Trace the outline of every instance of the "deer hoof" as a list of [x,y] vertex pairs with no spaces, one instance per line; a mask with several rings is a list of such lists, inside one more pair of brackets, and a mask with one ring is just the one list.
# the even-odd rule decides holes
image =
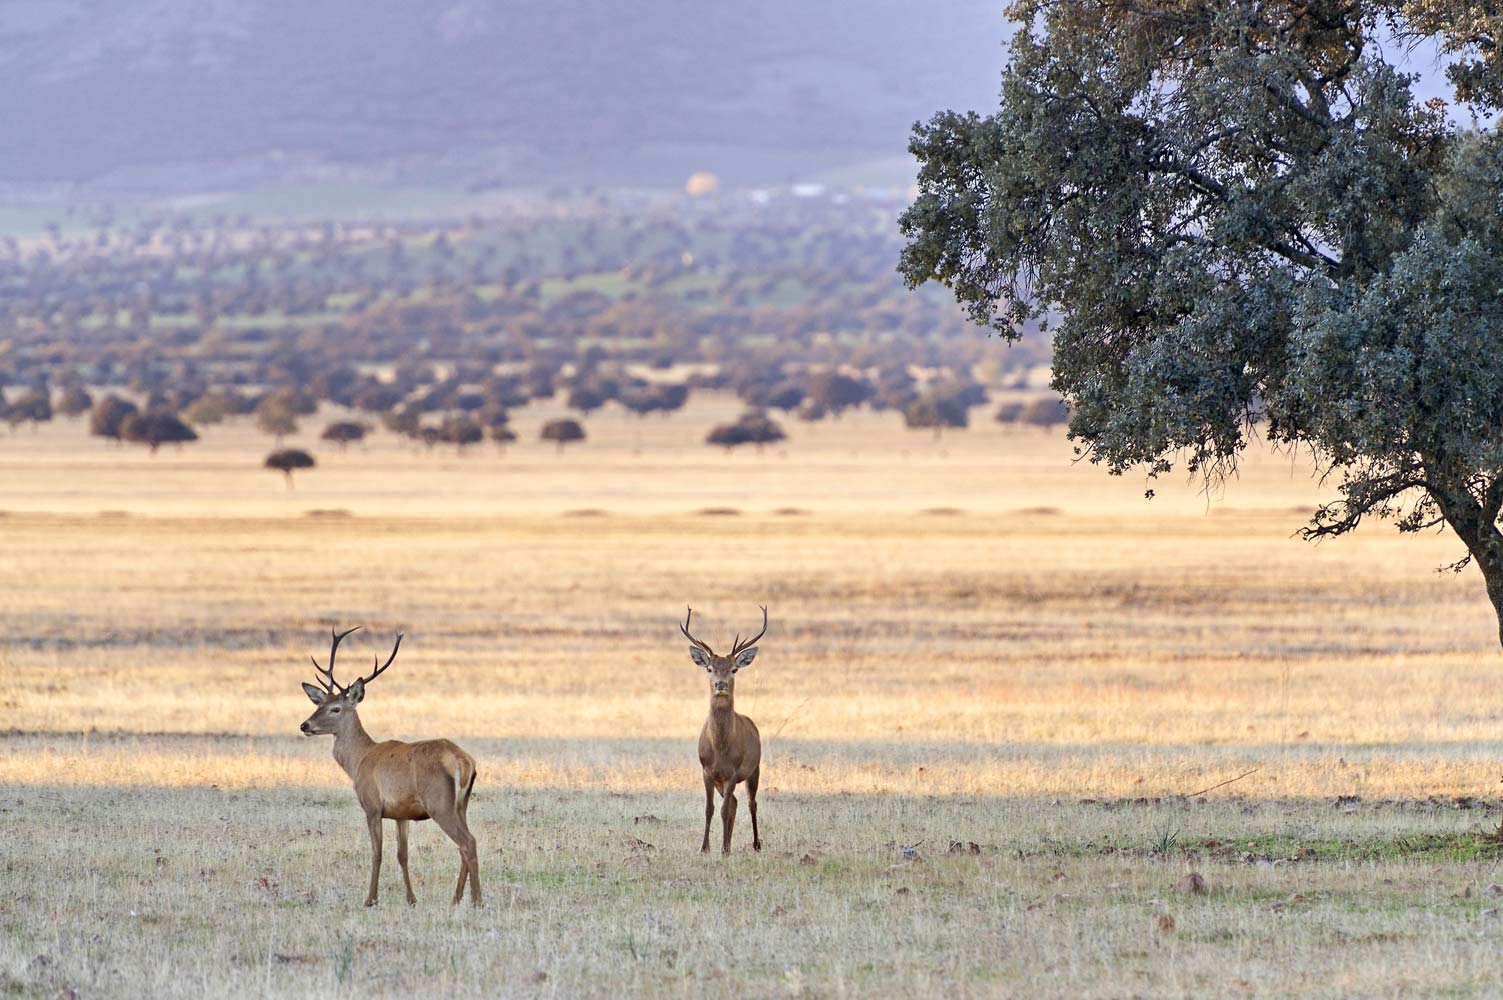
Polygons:
[[373,897],[365,899],[364,906],[369,907],[373,907],[377,905],[377,899]]
[[760,852],[762,848],[761,842],[759,840],[753,842],[753,847],[754,851]]

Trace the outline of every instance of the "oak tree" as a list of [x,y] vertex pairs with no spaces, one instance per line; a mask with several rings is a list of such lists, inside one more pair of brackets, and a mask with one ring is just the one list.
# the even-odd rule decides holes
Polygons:
[[907,242],[899,268],[912,286],[931,280],[947,285],[974,319],[1015,340],[1028,322],[1053,324],[1053,385],[1070,404],[1069,432],[1088,456],[1118,474],[1137,467],[1159,476],[1178,466],[1213,480],[1230,474],[1252,435],[1315,454],[1339,494],[1319,508],[1304,532],[1310,538],[1344,534],[1369,517],[1391,519],[1405,532],[1448,526],[1480,570],[1503,631],[1503,352],[1496,349],[1503,334],[1503,138],[1460,129],[1440,102],[1416,99],[1413,78],[1394,64],[1410,43],[1428,40],[1450,55],[1458,98],[1487,113],[1503,105],[1498,16],[1482,3],[1247,0],[1195,5],[1171,0],[1019,0],[1008,11],[1018,25],[1003,76],[1000,107],[990,115],[944,111],[916,129],[910,147],[920,162],[919,195],[900,221]]

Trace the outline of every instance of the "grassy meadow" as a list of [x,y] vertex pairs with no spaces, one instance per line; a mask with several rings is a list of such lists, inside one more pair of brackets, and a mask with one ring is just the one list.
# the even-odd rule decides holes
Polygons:
[[[1503,708],[1496,627],[1476,576],[1435,573],[1460,547],[1445,536],[1402,538],[1381,526],[1314,547],[1292,536],[1323,492],[1300,461],[1256,451],[1224,493],[1207,497],[1188,484],[1115,478],[1072,459],[1062,435],[986,424],[936,440],[883,413],[791,427],[786,445],[730,454],[697,443],[738,404],[696,396],[682,414],[643,420],[611,411],[586,422],[591,440],[559,453],[535,440],[546,406],[518,414],[519,445],[426,451],[384,434],[346,452],[312,446],[320,463],[289,488],[259,464],[270,443],[247,426],[211,427],[198,444],[157,454],[99,443],[69,421],[0,438],[0,997],[810,996],[1489,996],[1503,991],[1503,848],[1496,844]],[[361,623],[341,663],[351,672],[407,631],[397,664],[371,687],[360,716],[376,739],[449,736],[476,756],[480,774],[469,820],[480,842],[485,907],[450,908],[458,854],[432,823],[415,824],[411,865],[419,905],[406,908],[389,830],[380,907],[362,908],[370,850],[363,819],[326,739],[301,738],[309,653],[325,656],[329,626]],[[762,853],[753,854],[744,794],[732,857],[698,854],[704,800],[694,746],[710,692],[677,630],[686,602],[717,647],[772,615],[756,664],[737,678],[736,705],[763,730]]]

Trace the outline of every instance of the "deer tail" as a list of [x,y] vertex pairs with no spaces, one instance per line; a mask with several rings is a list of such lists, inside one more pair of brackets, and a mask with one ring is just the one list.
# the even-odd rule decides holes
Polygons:
[[461,759],[456,767],[455,780],[456,801],[467,803],[471,795],[478,773],[478,769],[472,761]]

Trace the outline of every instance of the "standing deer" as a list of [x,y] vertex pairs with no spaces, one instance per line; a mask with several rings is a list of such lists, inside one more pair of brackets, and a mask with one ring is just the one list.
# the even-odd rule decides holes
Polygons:
[[700,853],[708,853],[710,829],[714,811],[714,791],[720,791],[722,798],[723,854],[729,854],[737,805],[735,785],[744,781],[747,788],[753,832],[752,848],[760,852],[756,797],[759,783],[761,748],[759,731],[751,719],[734,711],[733,693],[735,672],[752,663],[757,651],[755,644],[766,632],[768,611],[762,607],[764,619],[761,631],[743,642],[738,633],[729,656],[719,656],[704,642],[694,637],[688,630],[693,608],[689,608],[681,630],[691,643],[690,657],[712,676],[712,693],[709,714],[699,737],[698,752],[703,771],[706,801],[704,835]]
[[404,634],[399,633],[388,661],[347,686],[339,685],[333,677],[338,644],[358,626],[341,633],[333,632],[327,670],[313,660],[320,686],[304,683],[302,688],[318,709],[299,727],[305,735],[334,734],[333,756],[353,781],[359,803],[366,815],[372,850],[371,874],[366,906],[376,905],[382,854],[382,819],[396,820],[397,852],[409,906],[416,904],[408,869],[408,822],[432,818],[460,848],[461,868],[452,903],[460,903],[468,876],[472,904],[479,907],[481,898],[476,842],[467,825],[466,811],[477,773],[473,758],[451,741],[440,739],[409,743],[397,741],[374,742],[361,725],[356,708],[365,695],[365,687],[393,663]]

